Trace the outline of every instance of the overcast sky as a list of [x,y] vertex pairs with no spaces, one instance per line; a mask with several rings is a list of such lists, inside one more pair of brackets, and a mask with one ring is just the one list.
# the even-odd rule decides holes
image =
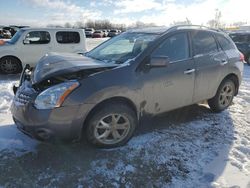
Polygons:
[[220,10],[222,14],[221,21],[227,24],[235,22],[248,22],[250,25],[250,13],[249,9],[250,5],[250,0],[90,0],[12,0],[1,1],[0,12],[0,25],[5,25],[16,24],[36,26],[45,26],[49,24],[59,24],[63,25],[65,22],[69,22],[73,24],[78,21],[93,19],[108,19],[113,22],[118,23],[123,23],[128,25],[138,20],[147,23],[155,23],[158,25],[165,25],[167,26],[175,21],[184,21],[187,17],[194,24],[202,24],[206,25],[208,21],[214,18],[216,9]]

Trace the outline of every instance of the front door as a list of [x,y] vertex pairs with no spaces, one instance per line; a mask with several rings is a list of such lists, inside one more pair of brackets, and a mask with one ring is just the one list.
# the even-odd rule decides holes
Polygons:
[[160,113],[174,109],[191,104],[193,99],[193,95],[195,74],[194,63],[190,56],[188,37],[187,33],[178,33],[169,37],[161,43],[155,51],[151,55],[151,57],[160,57],[164,56],[168,58],[170,62],[166,67],[151,68],[147,71],[142,72],[140,78],[143,84],[143,93],[145,101],[145,106],[143,110],[147,113],[154,114]]
[[52,51],[52,45],[50,33],[46,31],[29,31],[25,36],[24,40],[23,40],[20,48],[18,51],[20,58],[21,56],[24,64],[29,64],[32,66],[34,66],[40,59],[42,57],[47,53]]

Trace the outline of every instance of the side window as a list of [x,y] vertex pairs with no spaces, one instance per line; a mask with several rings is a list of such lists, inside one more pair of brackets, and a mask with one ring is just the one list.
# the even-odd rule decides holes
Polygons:
[[216,37],[222,49],[225,50],[235,49],[235,47],[233,43],[225,37],[221,35],[216,35]]
[[57,42],[63,44],[78,43],[80,42],[80,34],[77,32],[63,31],[58,32],[56,34],[56,38]]
[[33,31],[29,32],[26,36],[25,39],[27,42],[26,44],[47,44],[49,43],[51,38],[49,32],[45,31]]
[[239,43],[246,43],[248,40],[248,36],[243,34],[230,34],[230,36],[234,42]]
[[189,56],[189,51],[188,38],[186,33],[178,33],[180,34],[176,34],[166,39],[152,54],[152,56],[166,56],[168,57],[170,61],[175,61],[184,60],[188,58]]
[[192,39],[193,45],[194,55],[205,54],[213,53],[214,52],[218,51],[217,44],[214,38],[210,33],[201,31],[197,31],[199,32],[194,32],[192,35]]

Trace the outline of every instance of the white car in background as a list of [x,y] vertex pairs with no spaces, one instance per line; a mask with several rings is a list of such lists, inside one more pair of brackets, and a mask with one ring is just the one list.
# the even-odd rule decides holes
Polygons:
[[18,31],[12,38],[11,40],[2,42],[0,46],[0,73],[9,74],[17,73],[21,72],[22,68],[26,64],[30,64],[31,67],[34,67],[41,57],[50,52],[62,52],[75,53],[82,54],[86,52],[86,39],[85,35],[84,30],[80,29],[74,29],[52,28],[41,28],[37,29],[31,28],[23,28]]

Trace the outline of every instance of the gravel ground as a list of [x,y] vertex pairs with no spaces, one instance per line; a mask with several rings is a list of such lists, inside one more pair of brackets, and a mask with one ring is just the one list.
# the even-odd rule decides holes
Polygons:
[[[29,138],[18,131],[13,123],[9,109],[13,95],[10,86],[18,80],[18,76],[0,76],[0,187],[107,187],[234,187],[250,187],[250,66],[245,66],[243,82],[239,94],[234,100],[234,104],[227,110],[218,114],[213,114],[206,105],[195,105],[176,110],[151,119],[144,119],[140,124],[135,136],[126,146],[109,150],[94,149],[84,142],[67,145],[53,145],[38,142]],[[99,39],[88,39],[87,44],[89,49],[101,42]]]

